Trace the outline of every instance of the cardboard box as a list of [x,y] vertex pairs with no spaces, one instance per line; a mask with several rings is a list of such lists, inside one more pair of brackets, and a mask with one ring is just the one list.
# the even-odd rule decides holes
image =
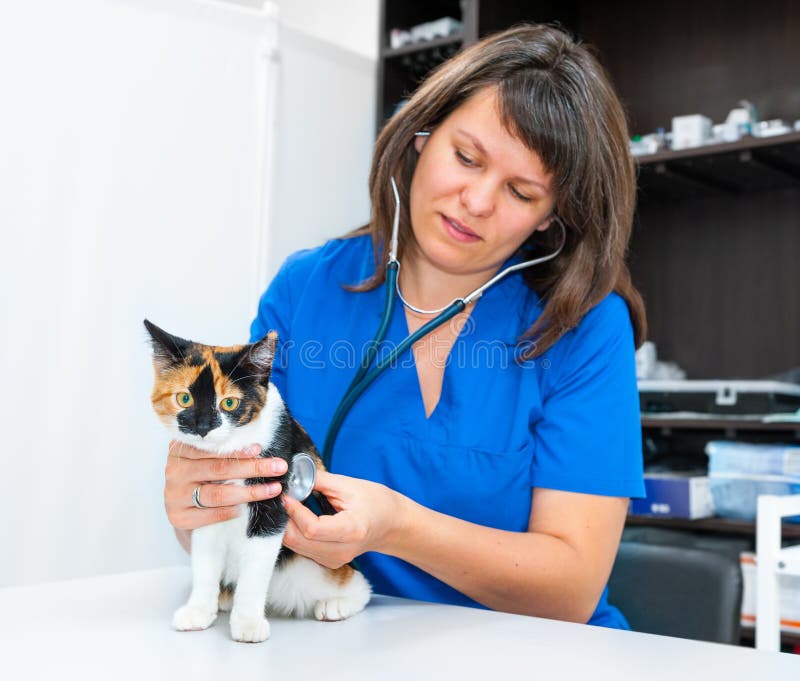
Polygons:
[[708,476],[680,473],[660,473],[644,475],[646,498],[631,500],[630,514],[654,517],[694,519],[710,517],[714,515]]

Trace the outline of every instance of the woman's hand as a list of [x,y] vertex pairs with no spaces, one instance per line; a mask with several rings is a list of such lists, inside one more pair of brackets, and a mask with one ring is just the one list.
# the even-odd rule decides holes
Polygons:
[[[287,470],[287,463],[279,457],[260,458],[261,447],[255,443],[246,449],[221,456],[173,440],[170,444],[165,473],[164,501],[168,519],[176,530],[184,531],[230,519],[238,515],[238,505],[250,502],[277,497],[281,492],[281,486],[278,482],[256,485],[225,485],[212,483],[235,479],[242,479],[263,477],[268,478],[283,475]],[[199,502],[208,508],[199,509],[194,506],[192,496],[195,487],[200,487]]]
[[284,545],[296,552],[312,559],[322,565],[334,569],[348,563],[356,557],[368,551],[386,552],[395,534],[401,530],[404,515],[403,504],[405,497],[381,484],[318,470],[314,489],[325,495],[338,514],[318,517],[301,503],[284,494],[283,501],[290,518],[284,538]]

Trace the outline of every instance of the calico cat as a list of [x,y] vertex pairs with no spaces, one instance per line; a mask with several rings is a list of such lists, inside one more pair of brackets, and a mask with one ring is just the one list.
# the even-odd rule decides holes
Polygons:
[[[259,642],[269,637],[270,628],[265,612],[302,617],[312,614],[319,620],[341,620],[361,611],[370,599],[371,588],[363,575],[348,565],[335,570],[323,567],[281,545],[288,517],[280,498],[248,503],[237,518],[195,529],[191,536],[193,583],[189,601],[174,613],[173,626],[180,631],[205,629],[215,621],[218,610],[230,610],[231,637],[238,641]],[[155,413],[177,440],[221,456],[257,442],[263,446],[262,456],[278,456],[290,462],[293,455],[302,451],[313,457],[319,470],[324,467],[310,438],[290,414],[270,376],[278,337],[273,331],[256,343],[231,347],[208,346],[173,336],[145,319],[144,323],[152,341],[155,380],[151,398]],[[268,482],[261,478],[223,483],[244,485]],[[323,510],[333,511],[325,498],[317,496]],[[289,473],[278,479],[285,486]]]

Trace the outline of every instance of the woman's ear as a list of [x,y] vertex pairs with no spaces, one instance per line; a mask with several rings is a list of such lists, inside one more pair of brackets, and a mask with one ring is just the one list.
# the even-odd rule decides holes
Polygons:
[[418,153],[422,153],[421,152],[424,147],[426,143],[430,133],[425,134],[421,134],[417,133],[414,139],[414,146],[417,152]]
[[556,218],[554,214],[551,214],[545,218],[541,223],[534,228],[534,231],[546,231]]

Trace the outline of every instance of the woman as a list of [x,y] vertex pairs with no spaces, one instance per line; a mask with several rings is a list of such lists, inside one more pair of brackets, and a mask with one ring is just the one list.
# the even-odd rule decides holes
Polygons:
[[[295,416],[321,447],[332,414],[351,380],[363,347],[373,336],[383,305],[384,266],[394,207],[389,177],[396,177],[401,197],[400,284],[404,299],[419,309],[437,309],[483,284],[505,265],[560,250],[553,260],[504,279],[462,313],[415,345],[412,353],[376,379],[347,416],[333,452],[332,473],[321,474],[316,485],[340,512],[320,519],[296,501],[285,499],[291,520],[283,543],[327,566],[338,566],[356,557],[376,592],[624,628],[625,618],[606,601],[605,585],[616,553],[630,497],[643,495],[641,448],[634,351],[645,335],[644,309],[624,263],[635,200],[635,176],[623,111],[600,66],[589,52],[553,27],[521,26],[483,40],[439,67],[386,125],[375,146],[370,185],[373,213],[370,223],[355,234],[289,257],[263,297],[250,332],[254,340],[273,328],[285,342],[272,378]],[[200,451],[171,455],[165,494],[169,517],[186,546],[186,530],[231,516],[250,490],[226,489],[213,511],[190,508],[190,494],[196,485],[212,478]],[[387,347],[397,343],[431,317],[398,304],[387,335]],[[228,478],[282,474],[268,461],[228,461]],[[280,491],[262,488],[263,499]]]

